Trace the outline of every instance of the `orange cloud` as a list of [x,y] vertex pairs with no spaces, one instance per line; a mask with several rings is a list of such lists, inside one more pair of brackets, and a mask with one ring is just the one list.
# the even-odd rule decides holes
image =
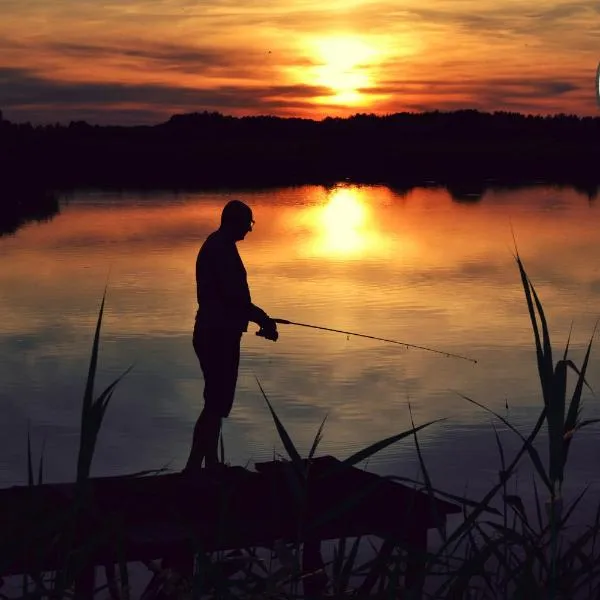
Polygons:
[[329,115],[345,116],[359,112],[385,113],[412,110],[475,108],[483,110],[516,110],[533,114],[567,112],[583,115],[597,114],[593,84],[597,60],[597,30],[600,8],[578,0],[553,0],[536,10],[484,0],[474,3],[434,0],[426,4],[410,0],[401,6],[390,0],[335,0],[324,5],[316,0],[275,0],[268,2],[165,0],[97,3],[66,0],[27,3],[5,0],[0,28],[0,105],[9,119],[42,121],[84,119],[94,122],[159,122],[176,112],[214,110],[234,115],[265,114],[319,118]]

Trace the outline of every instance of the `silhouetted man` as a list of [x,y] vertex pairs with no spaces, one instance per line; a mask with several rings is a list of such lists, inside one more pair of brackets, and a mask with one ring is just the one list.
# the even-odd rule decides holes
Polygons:
[[231,200],[222,211],[220,228],[209,235],[200,249],[196,263],[196,280],[198,307],[193,336],[193,345],[204,376],[204,408],[195,426],[191,451],[184,471],[191,473],[201,468],[204,459],[206,468],[218,464],[218,443],[222,419],[228,417],[233,404],[238,373],[242,332],[246,332],[250,321],[260,325],[260,335],[275,342],[278,337],[276,324],[263,310],[252,303],[244,266],[235,243],[243,240],[254,224],[252,211],[246,204],[238,200]]

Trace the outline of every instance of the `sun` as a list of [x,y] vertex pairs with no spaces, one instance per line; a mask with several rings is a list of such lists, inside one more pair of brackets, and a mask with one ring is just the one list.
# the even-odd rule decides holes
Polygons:
[[373,77],[373,68],[377,65],[381,52],[370,43],[355,36],[334,36],[310,41],[310,54],[316,64],[311,69],[311,84],[331,89],[331,95],[316,100],[343,104],[360,105],[367,101],[361,90],[369,88],[374,84]]

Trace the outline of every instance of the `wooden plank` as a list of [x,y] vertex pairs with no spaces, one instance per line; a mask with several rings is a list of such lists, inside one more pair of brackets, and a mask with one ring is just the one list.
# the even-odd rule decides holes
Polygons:
[[[75,543],[88,545],[95,540],[97,545],[88,549],[93,564],[109,564],[124,556],[127,561],[152,560],[169,556],[189,556],[191,544],[212,551],[257,546],[270,546],[274,540],[317,542],[323,540],[372,534],[384,537],[392,535],[404,540],[415,539],[414,528],[424,532],[435,523],[428,496],[354,468],[342,468],[340,462],[329,456],[311,461],[304,502],[298,505],[290,479],[290,464],[264,463],[257,465],[257,473],[236,466],[214,474],[207,473],[193,479],[177,474],[135,478],[99,478],[90,480],[88,501],[83,512],[72,521],[71,508],[74,489],[73,484],[48,484],[31,488],[23,487],[0,490],[0,527],[4,534],[0,540],[0,575],[18,574],[32,567],[42,570],[61,568],[70,549],[55,539],[69,522],[76,532]],[[459,506],[435,500],[435,511],[445,519],[446,514],[460,512]],[[343,512],[339,510],[358,490],[368,492]],[[331,517],[317,527],[313,524],[329,512]]]

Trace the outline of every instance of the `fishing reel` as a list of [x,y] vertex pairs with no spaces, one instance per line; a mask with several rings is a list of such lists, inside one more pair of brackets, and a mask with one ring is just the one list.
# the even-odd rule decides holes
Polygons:
[[263,337],[272,341],[277,341],[278,337],[278,332],[276,328],[266,328],[262,327],[256,332],[255,336]]

